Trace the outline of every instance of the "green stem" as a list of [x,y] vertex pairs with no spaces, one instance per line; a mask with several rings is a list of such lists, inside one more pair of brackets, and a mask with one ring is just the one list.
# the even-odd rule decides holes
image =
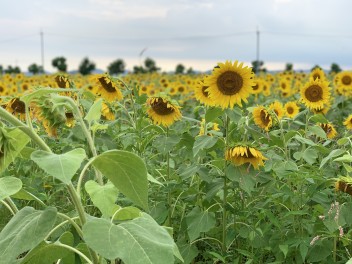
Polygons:
[[81,187],[84,176],[88,168],[92,163],[95,159],[96,158],[91,158],[85,165],[82,170],[78,179],[76,190],[78,197],[80,197]]
[[17,127],[27,135],[31,138],[31,140],[35,142],[41,149],[50,152],[52,152],[49,146],[28,126],[19,120],[7,111],[1,107],[0,108],[0,118],[4,119],[8,122],[12,124],[13,126]]
[[15,213],[10,206],[11,205],[9,205],[3,200],[0,201],[9,211],[10,211],[12,215],[15,215]]
[[76,230],[79,236],[83,239],[83,233],[81,229],[75,221],[74,220],[78,217],[71,218],[68,216],[64,214],[58,212],[57,215],[62,218],[67,220],[63,222],[68,222],[72,224],[72,225]]
[[70,250],[82,257],[85,261],[87,261],[88,264],[97,264],[99,263],[99,259],[98,258],[93,260],[93,262],[84,254],[78,250],[68,245],[60,243],[61,242],[55,242],[54,244],[56,245]]
[[70,182],[67,186],[67,188],[71,197],[73,203],[78,213],[82,227],[86,222],[86,218],[84,208],[79,197],[72,184],[72,182]]
[[17,207],[14,203],[10,197],[6,197],[4,200],[5,200],[7,204],[11,207],[12,211],[16,214],[18,212],[18,208]]
[[335,235],[334,239],[333,248],[333,257],[334,263],[336,263],[337,257],[336,253],[337,251],[337,239]]
[[[170,186],[170,153],[168,150],[167,155],[167,178],[166,176],[168,183],[168,218],[168,223],[171,228],[172,225],[172,209],[171,211],[172,204],[172,200]],[[169,136],[169,129],[167,126],[166,131],[166,135],[168,139]]]
[[[224,174],[223,197],[223,210],[222,215],[223,213],[222,230],[222,249],[223,253],[226,253],[226,238],[227,220],[227,209],[226,211],[227,203],[227,191],[228,193],[227,186],[227,179],[226,172]],[[227,151],[229,144],[229,139],[228,135],[229,129],[229,118],[225,113],[225,152]],[[226,170],[227,164],[226,159],[225,162],[225,170]]]

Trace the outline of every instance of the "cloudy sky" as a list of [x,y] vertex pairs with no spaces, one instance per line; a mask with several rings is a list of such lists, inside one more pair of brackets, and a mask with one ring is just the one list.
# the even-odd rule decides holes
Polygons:
[[352,31],[350,17],[352,1],[348,0],[130,0],[0,0],[0,66],[16,65],[26,72],[29,63],[41,64],[40,30],[44,37],[44,65],[46,70],[53,71],[51,62],[54,57],[65,56],[70,70],[77,69],[81,60],[87,56],[102,70],[106,70],[107,65],[119,57],[126,62],[128,70],[143,62],[146,57],[152,57],[164,71],[174,70],[177,63],[202,71],[210,69],[218,62],[229,60],[239,60],[248,63],[256,59],[257,30],[259,30],[260,58],[268,69],[283,69],[286,62],[293,63],[295,69],[309,69],[318,64],[328,70],[332,62],[338,63],[343,69],[352,69]]

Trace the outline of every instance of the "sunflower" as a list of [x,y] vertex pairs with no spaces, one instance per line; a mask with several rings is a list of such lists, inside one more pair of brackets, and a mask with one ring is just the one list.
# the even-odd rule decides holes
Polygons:
[[23,122],[26,118],[26,108],[25,103],[18,98],[14,98],[9,102],[8,102],[6,106],[6,110],[14,115],[21,120],[23,120]]
[[229,60],[224,63],[218,63],[218,66],[214,68],[212,73],[205,81],[205,86],[209,86],[206,91],[209,93],[209,97],[213,100],[215,105],[222,107],[223,109],[228,107],[232,108],[236,104],[242,106],[242,101],[247,102],[247,98],[248,98],[252,91],[252,87],[255,84],[253,80],[254,75],[251,69],[247,67],[243,67],[243,63],[239,64],[237,60],[233,64]]
[[319,79],[323,81],[327,80],[326,79],[325,73],[324,72],[321,68],[317,67],[315,68],[314,68],[311,72],[309,76],[309,79],[313,81],[317,79]]
[[104,74],[97,74],[95,77],[95,83],[97,87],[96,93],[100,95],[102,97],[109,102],[111,102],[115,100],[122,100],[123,96],[119,88],[116,84],[111,77],[111,76],[106,73]]
[[324,130],[326,134],[328,139],[332,139],[336,137],[337,133],[337,132],[333,125],[329,123],[320,123],[319,126]]
[[347,129],[352,130],[352,114],[348,116],[343,123],[346,127]]
[[194,89],[194,94],[197,100],[207,106],[214,106],[214,102],[213,101],[209,96],[208,89],[209,87],[205,85],[204,79],[198,81]]
[[273,124],[272,116],[270,114],[266,109],[266,108],[262,106],[257,106],[259,107],[255,107],[253,111],[253,116],[255,124],[266,131],[269,131]]
[[264,86],[263,80],[258,78],[258,79],[255,80],[255,84],[256,85],[252,86],[252,94],[259,94],[263,92],[263,84]]
[[264,160],[268,159],[264,157],[260,151],[255,148],[247,146],[243,146],[239,145],[241,146],[237,146],[227,149],[225,153],[225,159],[232,162],[235,166],[239,166],[248,163],[252,164],[255,169],[259,169],[259,166],[264,166],[263,160]]
[[300,92],[302,102],[309,108],[319,110],[324,107],[324,104],[328,104],[330,99],[330,93],[329,89],[328,82],[322,81],[321,79],[317,78],[318,79],[308,81],[301,89]]
[[75,125],[75,120],[74,116],[72,112],[66,112],[65,114],[66,120],[65,125],[70,128],[74,127]]
[[284,106],[285,111],[285,115],[290,118],[294,118],[299,112],[299,106],[294,102],[287,102]]
[[340,191],[348,194],[352,196],[352,181],[351,177],[339,177],[335,183],[335,189],[336,191]]
[[115,120],[115,116],[113,112],[110,109],[108,105],[103,102],[102,101],[102,105],[101,114],[105,119],[110,121]]
[[278,101],[274,101],[273,103],[269,105],[269,109],[275,112],[276,116],[277,116],[278,120],[281,120],[284,115],[284,108],[282,104]]
[[[216,123],[211,123],[213,122],[206,123],[204,118],[203,118],[200,124],[200,130],[198,135],[204,135],[205,133],[205,125],[207,129],[208,132],[210,130],[215,131],[219,131],[220,129],[218,124]],[[207,134],[208,136],[212,136],[212,134],[208,133]]]
[[55,79],[54,77],[57,87],[62,88],[69,88],[70,86],[70,82],[67,76],[63,74],[59,74],[55,76]]
[[147,113],[151,118],[155,124],[159,125],[159,124],[163,125],[167,127],[171,125],[176,121],[180,119],[181,119],[182,116],[178,106],[172,103],[166,99],[161,97],[152,97],[147,99],[147,103],[150,107],[147,111]]

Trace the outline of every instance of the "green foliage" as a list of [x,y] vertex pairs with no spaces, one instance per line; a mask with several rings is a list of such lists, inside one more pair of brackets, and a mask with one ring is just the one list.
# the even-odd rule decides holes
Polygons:
[[109,65],[107,69],[110,75],[116,75],[121,74],[125,72],[125,67],[126,67],[125,63],[122,59],[118,59],[109,64]]
[[7,176],[5,177],[0,178],[0,201],[7,197],[11,197],[10,196],[15,194],[22,189],[22,181],[19,179],[14,177],[8,176]]
[[52,66],[58,69],[58,71],[62,72],[66,72],[67,70],[66,58],[64,57],[57,57],[52,60]]
[[182,64],[178,64],[177,66],[176,64],[175,73],[176,74],[184,74],[185,68],[186,67]]
[[44,73],[44,71],[42,67],[43,66],[40,66],[35,63],[34,63],[28,66],[28,72],[32,73],[34,75]]
[[78,69],[79,73],[81,73],[83,75],[87,75],[92,73],[92,71],[94,71],[96,67],[94,62],[91,62],[88,57],[85,57],[81,62]]

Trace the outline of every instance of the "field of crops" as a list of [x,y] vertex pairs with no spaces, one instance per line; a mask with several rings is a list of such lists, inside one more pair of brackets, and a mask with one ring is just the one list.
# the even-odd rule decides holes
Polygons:
[[352,258],[352,134],[352,72],[328,73],[317,67],[309,73],[291,71],[255,74],[241,63],[226,61],[217,65],[210,74],[130,74],[116,77],[105,74],[82,76],[63,73],[31,76],[7,74],[0,76],[1,105],[0,110],[0,263],[70,264],[75,263],[161,263],[345,263]]

